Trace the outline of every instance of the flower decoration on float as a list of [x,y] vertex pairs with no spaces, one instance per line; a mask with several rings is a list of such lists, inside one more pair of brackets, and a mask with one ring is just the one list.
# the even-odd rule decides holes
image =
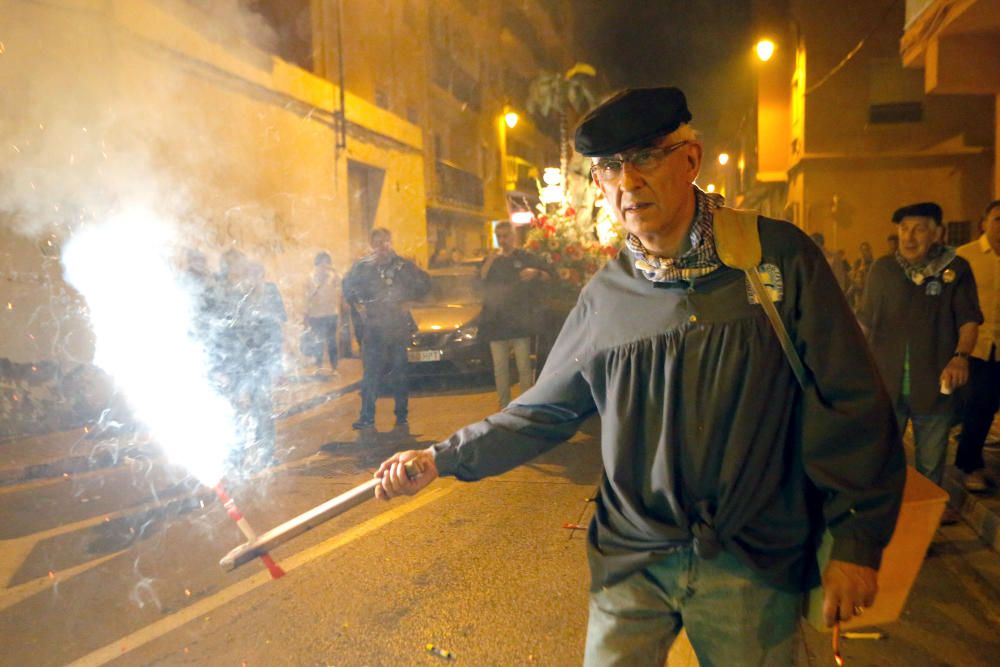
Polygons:
[[592,212],[580,212],[566,199],[559,169],[545,169],[545,186],[540,188],[539,214],[532,222],[527,234],[525,245],[526,249],[539,255],[555,269],[562,285],[577,292],[596,271],[618,253],[620,240],[616,229],[613,225],[601,224],[602,218],[610,216],[604,208],[595,206]]

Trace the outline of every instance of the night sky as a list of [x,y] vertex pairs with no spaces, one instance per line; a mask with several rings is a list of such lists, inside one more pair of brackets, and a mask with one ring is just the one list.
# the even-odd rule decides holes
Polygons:
[[704,140],[710,145],[715,137],[733,133],[752,102],[751,73],[753,37],[750,33],[750,0],[577,0],[573,3],[577,21],[578,57],[598,68],[600,94],[626,87],[676,85],[686,93],[693,118],[692,124],[703,133]]

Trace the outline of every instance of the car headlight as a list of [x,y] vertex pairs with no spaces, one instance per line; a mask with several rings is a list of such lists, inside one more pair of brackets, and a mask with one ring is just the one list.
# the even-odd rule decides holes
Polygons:
[[469,342],[475,340],[478,335],[478,326],[471,326],[457,330],[452,338],[453,342]]

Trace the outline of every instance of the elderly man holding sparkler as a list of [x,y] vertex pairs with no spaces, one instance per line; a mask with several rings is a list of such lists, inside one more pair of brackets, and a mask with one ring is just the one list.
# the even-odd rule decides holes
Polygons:
[[[694,186],[703,155],[683,93],[674,87],[623,91],[590,112],[576,131],[576,150],[593,159],[592,176],[627,235],[626,248],[588,283],[566,321],[536,385],[503,410],[425,450],[398,453],[380,466],[376,495],[385,498],[417,492],[441,473],[469,481],[504,472],[565,441],[595,412],[601,415],[603,476],[588,537],[592,582],[585,664],[661,665],[681,627],[686,629],[701,665],[791,665],[802,591],[817,580],[816,535],[827,528],[833,536],[832,556],[823,573],[825,619],[829,625],[862,612],[876,597],[878,567],[901,504],[906,466],[891,403],[865,348],[864,338],[821,250],[792,224],[721,209],[721,199]],[[753,263],[732,269],[718,233],[733,218],[751,221],[739,229],[760,248]],[[411,480],[402,465],[412,459],[424,473]]]

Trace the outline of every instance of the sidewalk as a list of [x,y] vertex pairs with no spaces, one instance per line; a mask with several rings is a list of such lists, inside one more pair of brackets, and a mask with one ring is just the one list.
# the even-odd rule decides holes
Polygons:
[[[993,486],[985,493],[973,493],[966,490],[963,485],[963,474],[953,465],[947,465],[942,486],[950,495],[949,505],[961,514],[962,520],[972,528],[982,541],[995,551],[1000,553],[1000,488]],[[987,470],[991,473],[994,480],[1000,481],[1000,449],[992,447],[983,450]],[[911,466],[914,454],[912,429],[908,427],[903,437],[903,443]],[[953,428],[949,440],[946,462],[954,462],[957,446],[956,429]]]
[[[973,493],[966,490],[962,484],[963,476],[956,468],[950,465],[946,472],[943,486],[950,496],[950,505],[960,512],[963,520],[978,534],[981,539],[995,551],[1000,552],[1000,489],[996,486],[992,486],[987,493]],[[991,448],[983,451],[987,469],[991,472],[994,480],[1000,480],[1000,450]]]
[[[127,457],[131,458],[155,456],[152,443],[134,434],[99,438],[91,437],[87,427],[67,431],[23,437],[0,442],[0,485],[11,484],[30,480],[55,477],[115,466]],[[283,419],[319,406],[342,395],[359,390],[362,371],[360,359],[343,359],[339,364],[339,375],[293,375],[275,388],[273,396],[276,419]]]

